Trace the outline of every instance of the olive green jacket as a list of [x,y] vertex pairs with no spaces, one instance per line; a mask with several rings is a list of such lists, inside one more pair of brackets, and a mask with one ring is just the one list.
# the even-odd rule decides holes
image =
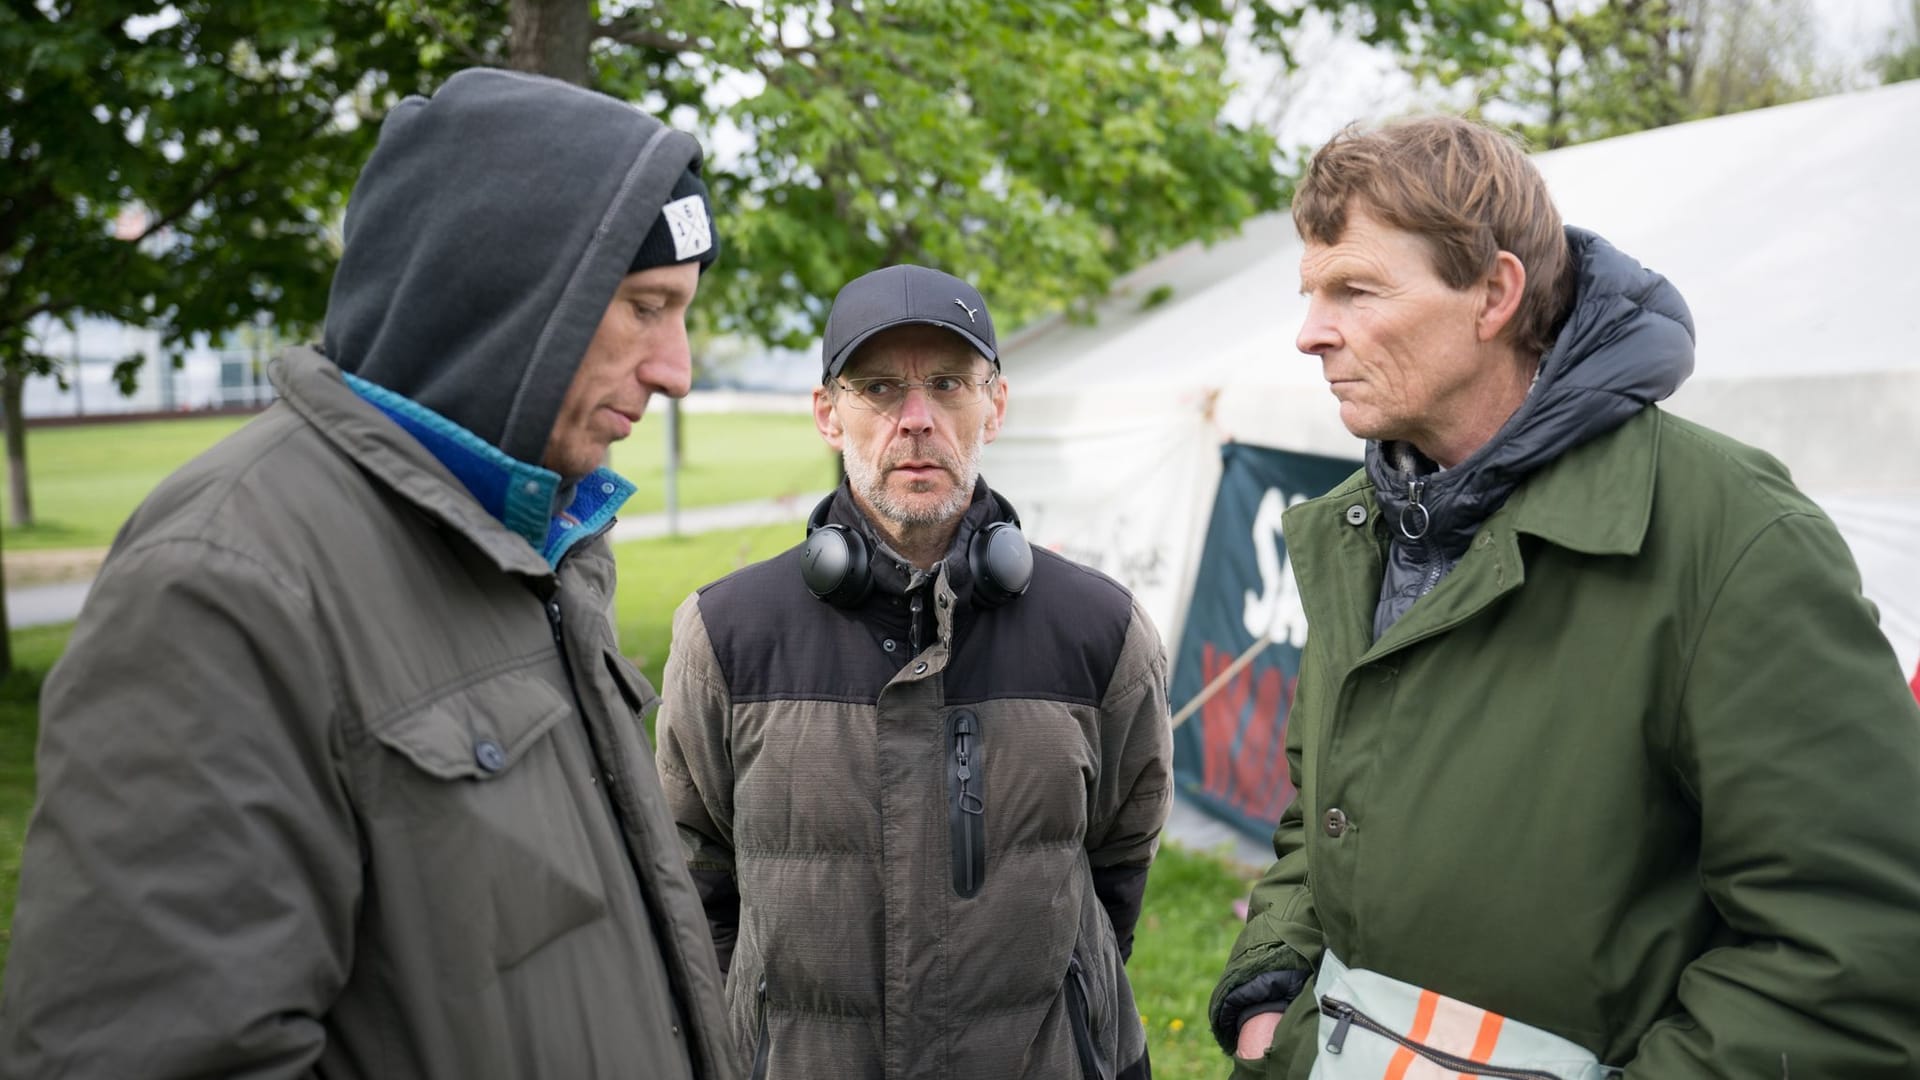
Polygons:
[[[1267,971],[1315,967],[1329,948],[1342,960],[1461,999],[1579,1042],[1630,1078],[1840,1077],[1857,1080],[1920,1076],[1920,717],[1838,532],[1771,457],[1649,407],[1621,427],[1542,468],[1487,520],[1454,571],[1375,642],[1371,627],[1388,539],[1364,475],[1286,513],[1284,530],[1311,629],[1286,744],[1299,795],[1273,838],[1278,859],[1260,884],[1214,1003],[1217,1035],[1233,1035],[1218,1009],[1224,993]],[[1314,1062],[1317,1019],[1311,984],[1284,1017],[1264,1064],[1240,1063],[1240,1075],[1304,1078]]]
[[493,518],[423,445],[348,387],[326,359],[299,348],[272,367],[281,402],[163,482],[123,529],[42,697],[38,803],[27,833],[0,1019],[0,1077],[440,1078],[470,1080],[572,1077],[736,1077],[708,925],[682,858],[640,718],[656,696],[618,651],[608,612],[615,566],[604,537],[578,543],[553,570],[528,542]]

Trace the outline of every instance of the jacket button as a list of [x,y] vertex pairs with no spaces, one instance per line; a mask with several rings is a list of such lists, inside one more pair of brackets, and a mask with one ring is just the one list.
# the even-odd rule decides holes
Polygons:
[[480,768],[489,773],[497,772],[506,765],[506,756],[501,746],[492,740],[481,740],[475,746],[475,759]]
[[882,645],[883,650],[890,654],[894,652],[897,647],[896,643],[893,639],[890,638],[883,640]]
[[1356,503],[1348,507],[1345,512],[1345,519],[1350,525],[1357,526],[1365,524],[1368,517],[1368,511],[1364,505]]
[[915,674],[919,674],[924,673],[927,669],[927,665],[924,661],[916,664],[913,670]]
[[1346,813],[1338,807],[1327,809],[1323,817],[1323,827],[1326,834],[1332,838],[1339,838],[1350,828],[1350,822]]

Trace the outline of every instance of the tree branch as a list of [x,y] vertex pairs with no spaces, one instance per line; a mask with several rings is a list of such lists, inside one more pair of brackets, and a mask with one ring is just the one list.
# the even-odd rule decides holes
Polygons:
[[424,23],[437,39],[450,47],[468,63],[480,66],[496,66],[499,58],[490,56],[474,48],[471,42],[456,37],[429,7],[422,5],[415,8],[414,16],[417,21]]
[[[639,11],[631,11],[616,18],[603,20],[594,28],[595,37],[615,43],[671,53],[704,53],[709,48],[696,39],[664,32],[644,24]],[[820,57],[820,50],[811,45],[788,45],[777,32],[763,45],[785,58]]]
[[630,11],[616,18],[603,20],[595,26],[594,32],[597,37],[620,44],[674,53],[701,51],[697,43],[687,38],[658,31],[642,24],[639,11]]

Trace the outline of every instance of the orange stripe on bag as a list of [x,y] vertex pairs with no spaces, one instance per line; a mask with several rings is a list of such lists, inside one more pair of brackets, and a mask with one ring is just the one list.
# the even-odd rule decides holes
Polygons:
[[[1439,994],[1430,990],[1423,990],[1418,1001],[1413,1025],[1407,1036],[1411,1041],[1420,1042],[1426,1039],[1439,1002]],[[1400,1047],[1390,1061],[1382,1080],[1403,1080],[1415,1059],[1414,1052],[1404,1047]]]
[[[1471,1056],[1472,1060],[1484,1063],[1493,1053],[1498,1042],[1504,1020],[1503,1016],[1488,1011],[1484,1014]],[[1480,1074],[1462,1073],[1459,1080],[1474,1080]]]

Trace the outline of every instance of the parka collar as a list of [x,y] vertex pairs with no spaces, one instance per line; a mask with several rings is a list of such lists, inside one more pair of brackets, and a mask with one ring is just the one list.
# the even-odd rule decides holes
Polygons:
[[1505,509],[1514,531],[1534,535],[1562,547],[1589,555],[1636,555],[1640,550],[1650,524],[1663,414],[1656,406],[1647,406],[1614,432],[1571,450],[1518,487]]
[[544,557],[519,535],[488,513],[463,485],[425,446],[345,383],[337,366],[311,347],[293,347],[269,364],[269,376],[284,402],[367,473],[431,517],[461,535],[504,572],[542,578],[554,573]]

